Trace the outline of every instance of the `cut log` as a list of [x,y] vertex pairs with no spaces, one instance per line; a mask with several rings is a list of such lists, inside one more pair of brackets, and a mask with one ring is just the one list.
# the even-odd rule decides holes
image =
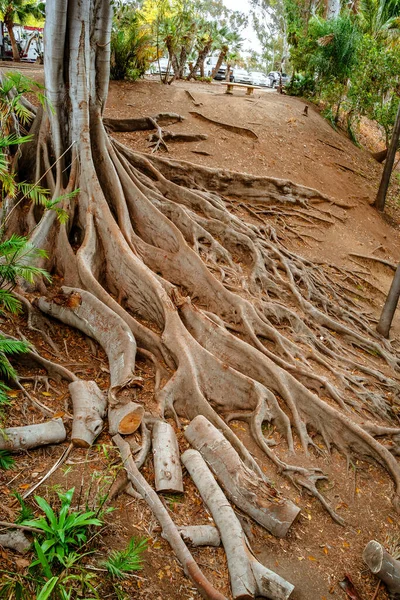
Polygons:
[[235,449],[219,430],[215,427],[204,417],[199,414],[185,430],[185,437],[194,448],[200,452],[225,492],[227,496],[236,506],[277,537],[284,537],[300,512],[300,508],[290,501],[280,497],[274,487],[263,481],[243,463]]
[[139,427],[144,416],[144,407],[137,403],[130,402],[116,408],[110,407],[108,412],[109,426],[109,431],[112,436],[118,433],[124,435],[129,435],[135,432]]
[[375,153],[372,153],[372,156],[377,162],[382,163],[386,160],[388,152],[388,148],[387,148],[383,150]]
[[95,439],[101,432],[103,425],[103,419],[106,413],[107,405],[107,401],[105,396],[94,381],[89,381],[79,380],[69,384],[69,390],[72,398],[74,418],[72,428],[72,443],[76,446],[85,448],[90,447]]
[[400,600],[400,561],[393,558],[378,541],[372,540],[366,546],[363,553],[363,559],[373,573],[384,582],[388,590],[392,600]]
[[191,546],[195,547],[204,546],[209,546],[218,547],[221,543],[221,539],[218,530],[215,526],[207,525],[199,525],[193,526],[179,527],[179,532],[182,538],[186,543],[189,542]]
[[13,530],[3,534],[0,534],[0,546],[11,549],[21,554],[26,552],[30,548],[31,543],[22,531]]
[[44,445],[62,443],[66,438],[66,431],[61,417],[42,423],[18,427],[8,428],[0,432],[0,449],[5,449],[14,452],[21,450],[29,449]]
[[164,492],[183,493],[183,486],[182,473],[178,443],[173,429],[171,425],[163,421],[158,421],[153,425],[152,438],[153,455],[155,475],[155,488],[157,492]]
[[150,117],[146,117],[122,119],[103,118],[103,123],[108,130],[114,132],[127,132],[151,130],[155,128],[153,121],[157,122],[160,126],[166,126],[178,122],[183,121],[184,117],[175,113],[160,113]]
[[294,586],[275,573],[259,563],[249,550],[245,535],[239,521],[221,489],[218,485],[204,460],[199,452],[195,450],[187,450],[182,456],[182,461],[192,478],[212,516],[219,530],[224,548],[226,553],[232,591],[234,600],[250,600],[258,596],[264,597],[273,600],[286,600],[292,593]]
[[210,600],[228,600],[219,591],[214,588],[201,571],[181,537],[175,524],[172,520],[167,510],[155,492],[140,473],[132,457],[129,444],[122,439],[118,434],[112,438],[114,442],[119,449],[124,467],[131,482],[133,487],[141,496],[146,502],[159,522],[162,528],[162,535],[167,540],[183,567],[185,573],[192,581],[203,598]]

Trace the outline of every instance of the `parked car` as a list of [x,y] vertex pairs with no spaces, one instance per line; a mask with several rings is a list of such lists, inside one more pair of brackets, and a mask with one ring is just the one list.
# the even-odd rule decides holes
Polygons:
[[233,79],[232,81],[236,83],[240,83],[250,85],[252,84],[252,81],[250,75],[246,70],[238,68],[239,69],[235,68],[233,71]]
[[146,74],[159,74],[163,75],[167,73],[168,66],[169,66],[169,70],[171,73],[172,69],[168,59],[163,57],[158,60],[154,61],[146,72]]
[[269,85],[269,80],[262,72],[252,71],[254,72],[250,72],[251,82],[255,85],[259,86],[268,87]]
[[278,86],[280,82],[281,79],[282,81],[282,85],[286,85],[289,81],[290,77],[285,73],[281,73],[277,71],[273,71],[268,74],[268,77],[270,82],[269,87],[273,88]]

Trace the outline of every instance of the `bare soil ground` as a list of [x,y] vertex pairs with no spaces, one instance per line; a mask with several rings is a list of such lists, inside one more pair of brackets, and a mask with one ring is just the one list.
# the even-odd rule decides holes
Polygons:
[[[200,142],[168,144],[171,157],[211,166],[288,179],[317,189],[352,208],[335,208],[335,223],[304,231],[302,239],[287,232],[287,246],[314,260],[354,269],[357,260],[369,282],[361,292],[370,298],[372,310],[378,315],[393,275],[392,269],[377,263],[350,256],[351,253],[373,255],[396,264],[399,260],[400,234],[396,217],[396,203],[392,200],[394,219],[382,218],[370,205],[376,192],[382,168],[366,150],[358,149],[342,134],[333,130],[311,104],[307,116],[303,116],[304,101],[264,90],[249,98],[241,90],[228,97],[219,85],[181,82],[168,87],[151,80],[133,84],[121,82],[111,84],[106,116],[115,117],[147,116],[160,112],[178,112],[186,119],[170,127],[173,132],[206,133],[209,139]],[[336,451],[329,458],[322,454],[318,457],[319,466],[330,477],[322,489],[347,524],[345,528],[335,524],[315,499],[299,492],[278,476],[256,448],[248,446],[283,493],[301,506],[303,512],[285,540],[278,540],[253,523],[245,523],[246,533],[259,560],[295,584],[292,600],[311,600],[344,599],[348,597],[338,584],[349,573],[363,600],[372,600],[377,583],[361,560],[362,549],[371,538],[383,542],[400,534],[398,518],[391,505],[392,482],[378,466],[358,461],[349,465]],[[107,527],[100,538],[99,553],[90,559],[94,565],[109,547],[121,548],[133,534],[150,538],[144,570],[123,585],[132,598],[150,598],[155,600],[198,599],[198,595],[184,575],[145,503],[122,494],[112,503],[116,510],[106,517]],[[78,494],[89,495],[91,503],[109,484],[120,462],[105,431],[89,451],[74,449],[65,465],[39,487],[38,494],[54,500],[57,486],[67,490],[74,485]],[[18,456],[15,471],[0,472],[0,519],[12,521],[16,510],[11,491],[25,491],[45,474],[65,448],[65,444],[41,449]],[[64,364],[84,378],[96,380],[103,390],[108,386],[107,360],[100,348],[95,351],[84,336],[55,322],[53,337],[59,348]],[[189,478],[185,476],[184,496],[165,496],[164,501],[178,525],[208,523],[211,519]],[[229,597],[229,585],[224,551],[219,549],[194,549],[193,554],[214,585]],[[33,395],[65,417],[66,425],[70,425],[67,387],[59,384],[47,391],[43,385],[26,384]],[[8,426],[42,420],[42,415],[25,403],[20,392],[14,391],[7,421]],[[46,358],[55,358],[40,336],[27,330],[24,318],[20,317],[13,323],[5,318],[2,329],[26,335]],[[144,387],[137,392],[137,400],[147,404],[152,402],[154,374],[150,366],[138,360],[138,372],[144,379]],[[193,116],[194,111],[220,121],[252,129],[259,138],[254,141]],[[113,134],[129,146],[148,152],[147,132]],[[11,570],[25,568],[11,552],[0,550],[0,565]],[[287,458],[287,447],[276,432],[272,431],[282,458]],[[233,422],[231,427],[250,445],[246,429],[242,424]],[[398,311],[393,328],[393,337],[400,339],[400,315]],[[150,482],[153,478],[152,463],[149,459],[143,471]],[[100,589],[105,599],[111,592],[106,582],[100,578]],[[182,451],[188,446],[181,432],[177,432]],[[24,375],[33,374],[29,364],[19,370]],[[388,599],[385,590],[381,587],[376,599]],[[40,78],[40,68],[31,72]],[[185,90],[195,97],[196,106]],[[243,217],[250,217],[243,206]]]

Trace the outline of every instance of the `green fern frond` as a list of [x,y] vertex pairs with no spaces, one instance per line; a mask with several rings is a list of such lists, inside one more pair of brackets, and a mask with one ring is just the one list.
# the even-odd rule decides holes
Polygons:
[[21,310],[21,303],[10,291],[0,288],[0,313],[7,311],[13,314],[18,314]]
[[0,450],[0,469],[2,470],[6,470],[11,469],[14,467],[15,461],[10,452],[6,450]]
[[140,539],[132,538],[126,548],[120,551],[112,551],[104,562],[103,564],[112,578],[119,579],[125,578],[129,572],[142,569],[143,561],[142,555],[147,550],[148,540],[147,538]]

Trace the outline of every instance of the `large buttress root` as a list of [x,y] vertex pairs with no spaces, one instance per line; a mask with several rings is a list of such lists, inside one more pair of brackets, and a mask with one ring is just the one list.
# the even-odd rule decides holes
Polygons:
[[[68,224],[60,225],[52,211],[15,211],[15,220],[31,231],[32,243],[48,250],[51,257],[48,267],[58,273],[83,301],[79,306],[66,308],[62,317],[75,318],[70,323],[87,332],[105,347],[110,362],[111,384],[109,403],[119,403],[109,414],[111,429],[119,432],[117,409],[124,411],[132,400],[129,385],[134,382],[136,344],[154,367],[157,380],[151,418],[173,417],[176,423],[202,415],[226,437],[248,469],[265,479],[262,469],[228,423],[241,419],[270,464],[290,480],[315,495],[335,518],[340,521],[316,486],[324,475],[319,470],[284,462],[275,450],[273,437],[265,437],[262,426],[270,423],[282,436],[289,451],[320,452],[324,443],[327,453],[334,446],[349,458],[353,455],[377,461],[391,474],[395,488],[395,505],[399,499],[400,473],[398,462],[383,442],[397,435],[395,426],[400,402],[398,352],[377,334],[366,303],[359,301],[360,275],[325,264],[315,264],[289,250],[291,237],[305,238],[304,230],[328,227],[336,218],[344,219],[343,206],[317,191],[284,180],[258,177],[140,154],[128,149],[109,137],[102,121],[109,78],[111,7],[107,0],[47,0],[45,84],[55,113],[39,115],[38,175],[44,174],[51,155],[58,160],[47,176],[55,197],[65,190],[80,188],[79,197],[65,200],[63,207],[69,215]],[[143,464],[151,442],[144,416],[140,425],[145,442],[136,460]],[[382,444],[371,431],[362,427],[366,420],[386,429]],[[72,381],[77,378],[61,367],[57,375]],[[122,336],[115,341],[111,330],[101,329],[115,326]],[[50,303],[41,299],[42,310],[49,311]],[[67,28],[67,15],[77,26]],[[112,350],[108,340],[117,342]],[[70,111],[63,110],[67,99]]]

